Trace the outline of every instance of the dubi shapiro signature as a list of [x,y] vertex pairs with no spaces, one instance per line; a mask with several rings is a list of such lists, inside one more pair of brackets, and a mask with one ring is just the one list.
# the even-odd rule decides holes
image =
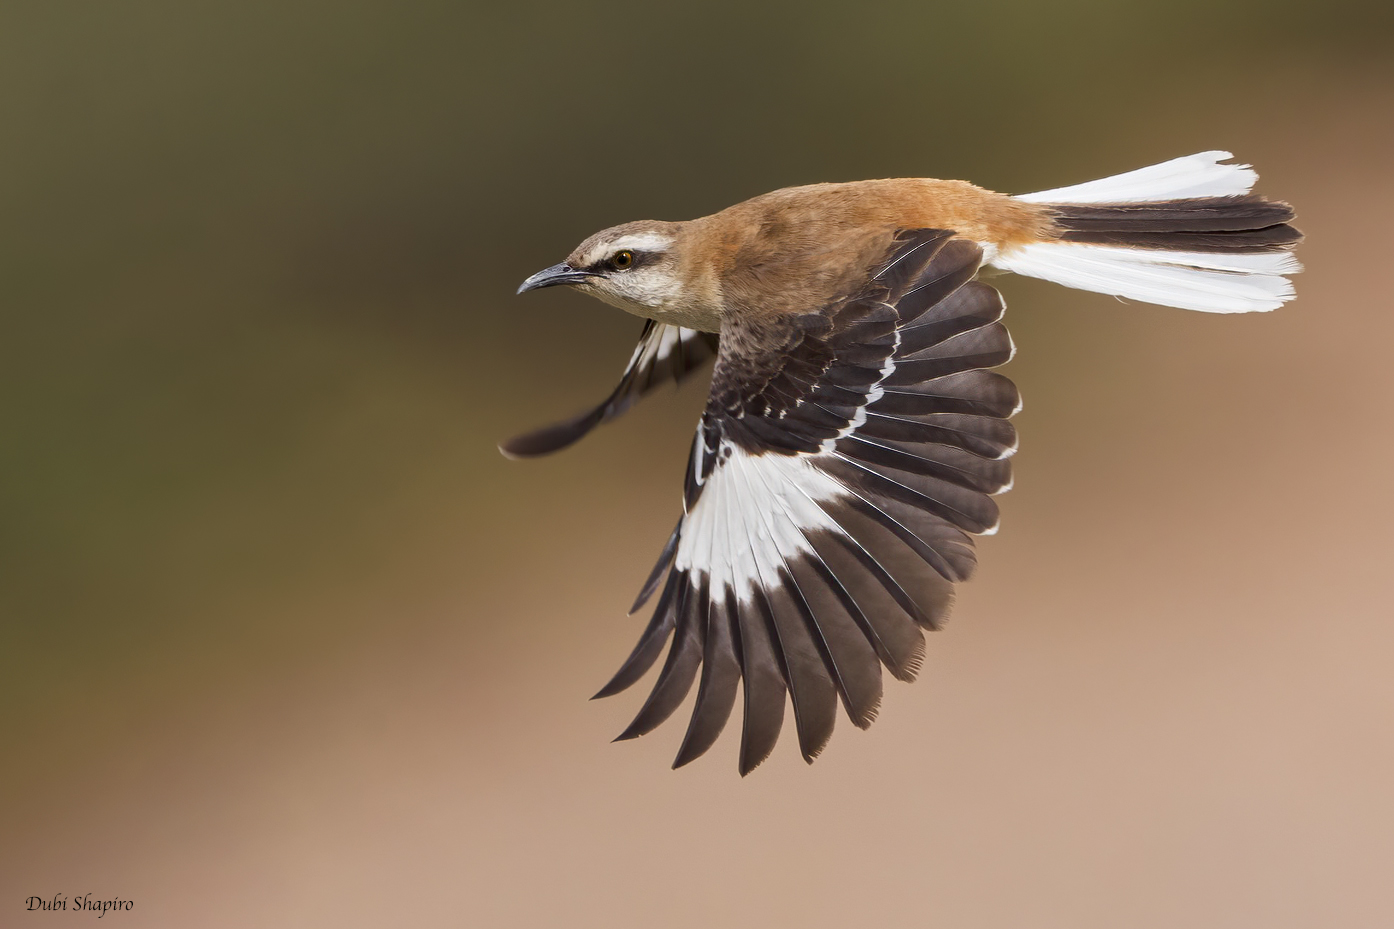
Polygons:
[[95,913],[99,919],[110,912],[132,911],[134,905],[133,901],[116,898],[105,900],[93,900],[91,893],[69,899],[65,894],[57,893],[50,898],[31,896],[26,899],[26,910],[31,911],[66,911]]

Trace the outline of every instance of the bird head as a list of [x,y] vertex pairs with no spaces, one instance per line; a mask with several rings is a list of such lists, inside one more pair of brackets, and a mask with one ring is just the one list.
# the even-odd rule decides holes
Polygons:
[[661,316],[665,310],[682,301],[684,288],[678,260],[678,244],[683,223],[655,221],[637,221],[606,229],[591,236],[579,245],[564,262],[545,269],[526,279],[518,289],[518,294],[548,286],[569,285],[628,312],[645,317]]

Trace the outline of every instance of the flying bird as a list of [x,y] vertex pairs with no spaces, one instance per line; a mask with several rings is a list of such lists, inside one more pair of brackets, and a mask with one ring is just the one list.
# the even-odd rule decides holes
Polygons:
[[873,722],[882,697],[882,664],[897,680],[913,680],[925,654],[923,631],[941,627],[954,590],[976,567],[973,537],[997,531],[997,494],[1009,489],[1017,435],[1009,419],[1022,406],[1014,383],[997,371],[1014,353],[998,291],[976,278],[984,266],[1150,303],[1218,313],[1271,311],[1294,296],[1286,276],[1301,270],[1291,251],[1300,240],[1291,206],[1249,193],[1258,175],[1215,150],[1070,187],[1013,197],[954,180],[888,179],[779,189],[690,222],[630,222],[589,236],[562,262],[529,277],[517,292],[567,285],[645,319],[640,341],[615,391],[592,411],[501,444],[511,458],[553,453],[617,416],[662,382],[682,380],[714,358],[711,386],[686,469],[681,516],[631,613],[657,594],[656,608],[629,657],[596,697],[612,695],[634,684],[668,651],[649,696],[620,740],[647,734],[671,716],[697,681],[698,695],[674,768],[710,749],[743,694],[739,771],[744,776],[770,755],[791,702],[800,750],[809,763],[826,747],[840,705],[856,727]]

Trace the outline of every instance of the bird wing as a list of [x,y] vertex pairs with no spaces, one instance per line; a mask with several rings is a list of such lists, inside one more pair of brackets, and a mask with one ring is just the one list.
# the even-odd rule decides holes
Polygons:
[[995,289],[973,279],[983,258],[980,246],[942,230],[903,231],[861,293],[802,315],[726,322],[708,400],[689,460],[683,514],[635,608],[663,584],[653,616],[632,654],[598,697],[628,688],[652,666],[671,636],[667,657],[647,700],[621,740],[650,732],[673,713],[701,672],[691,723],[673,766],[684,765],[709,749],[725,725],[743,680],[744,722],[738,767],[744,775],[770,754],[782,725],[786,692],[792,702],[801,753],[810,763],[831,736],[839,697],[851,722],[864,729],[874,719],[882,696],[881,664],[900,680],[913,680],[925,653],[921,628],[937,629],[949,610],[953,583],[967,578],[977,564],[971,535],[994,532],[999,513],[992,495],[1007,489],[1017,434],[1007,420],[1021,405],[1012,381],[986,369],[1007,362],[1014,348],[1000,320],[1005,304]]
[[515,457],[536,457],[554,452],[573,444],[597,426],[621,415],[638,399],[669,379],[678,384],[718,352],[718,336],[712,333],[646,320],[639,342],[619,383],[612,393],[599,405],[568,420],[541,428],[510,439],[499,446],[505,454]]

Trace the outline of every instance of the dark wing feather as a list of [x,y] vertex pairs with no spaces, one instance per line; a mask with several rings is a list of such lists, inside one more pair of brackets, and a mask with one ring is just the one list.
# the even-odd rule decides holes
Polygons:
[[517,436],[500,444],[500,450],[506,455],[517,458],[536,457],[554,452],[573,444],[597,426],[621,415],[637,400],[668,380],[678,384],[716,354],[719,340],[715,334],[646,320],[639,342],[617,387],[601,404],[570,419]]
[[972,535],[994,530],[998,513],[992,495],[1007,488],[1017,433],[1006,420],[1021,406],[1011,380],[983,368],[1007,361],[1012,352],[997,291],[973,280],[982,258],[979,247],[940,229],[903,232],[861,294],[793,318],[747,319],[726,323],[709,398],[687,468],[683,515],[635,608],[668,577],[648,627],[631,656],[600,696],[632,685],[655,661],[671,632],[673,643],[651,694],[622,739],[648,733],[674,711],[700,672],[698,696],[675,766],[688,763],[713,745],[735,705],[738,681],[744,692],[739,770],[745,775],[769,755],[782,726],[786,696],[792,704],[800,751],[811,762],[831,737],[839,701],[855,726],[872,723],[882,698],[882,665],[900,680],[912,680],[924,660],[923,629],[938,629],[951,605],[953,583],[968,578],[976,564]]
[[687,733],[673,766],[679,767],[698,757],[709,749],[725,726],[735,702],[740,675],[740,667],[735,648],[738,632],[733,628],[737,613],[734,593],[728,590],[725,597],[710,597],[707,602],[706,639],[699,690]]
[[763,593],[758,587],[752,595],[752,608],[738,609],[736,619],[738,634],[735,644],[740,657],[744,703],[744,716],[739,761],[739,771],[744,776],[765,760],[773,749],[782,727],[787,688],[783,662],[776,652],[773,613]]

